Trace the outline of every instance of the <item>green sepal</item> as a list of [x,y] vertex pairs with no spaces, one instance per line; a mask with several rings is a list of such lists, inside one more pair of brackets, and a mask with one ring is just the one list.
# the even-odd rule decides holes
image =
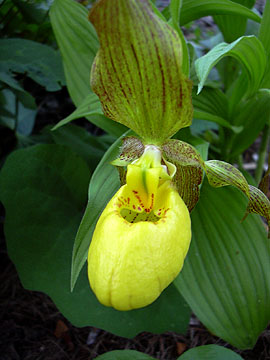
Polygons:
[[109,163],[112,165],[116,167],[118,171],[119,175],[120,181],[121,186],[125,184],[126,182],[127,165],[131,163],[137,159],[142,155],[144,150],[144,146],[140,139],[134,136],[127,136],[122,139],[122,145],[120,149],[120,153],[119,157],[111,162]]
[[249,201],[247,209],[247,213],[255,213],[265,217],[267,221],[269,227],[270,221],[270,201],[263,192],[259,189],[255,187],[248,184],[245,178],[240,171],[228,163],[216,160],[205,161],[205,169],[208,180],[211,186],[216,187],[220,187],[228,185],[232,185],[240,190],[248,197]]
[[181,197],[187,206],[190,212],[191,212],[194,207],[199,199],[199,185],[201,184],[203,177],[203,160],[200,155],[194,147],[189,144],[179,140],[172,139],[164,143],[162,147],[163,154],[164,158],[176,166],[176,173],[173,180]]
[[159,145],[169,138],[180,129],[191,124],[193,112],[191,98],[191,81],[187,79],[182,70],[182,44],[178,33],[153,12],[152,6],[148,0],[101,0],[94,5],[90,12],[89,18],[97,32],[101,46],[93,64],[91,75],[91,85],[93,90],[99,97],[103,107],[104,115],[132,129],[143,139],[145,143]]
[[[214,160],[204,161],[199,152],[191,145],[185,142],[175,139],[170,139],[161,146],[163,161],[165,165],[170,164],[176,167],[176,172],[173,174],[172,179],[180,195],[190,212],[192,211],[199,199],[200,189],[200,184],[202,183],[204,170],[208,179],[209,183],[212,187],[221,187],[231,185],[239,189],[247,196],[248,200],[247,213],[255,213],[265,217],[269,226],[270,222],[270,202],[264,192],[257,188],[248,184],[242,173],[236,168],[230,164],[219,160]],[[139,139],[134,136],[124,137],[119,158],[110,163],[117,167],[120,175],[121,184],[125,184],[126,166],[141,156],[144,149],[144,145]],[[264,181],[268,183],[268,171],[267,176]],[[266,185],[263,186],[266,190]]]
[[204,170],[208,179],[210,185],[214,187],[219,187],[231,185],[239,189],[248,197],[249,201],[247,209],[247,213],[255,213],[264,217],[270,225],[270,202],[266,195],[259,189],[253,186],[248,184],[242,173],[236,168],[226,162],[215,160],[203,161],[199,153],[190,145],[181,141],[172,139],[165,143],[162,148],[164,157],[176,166],[177,170],[173,180],[177,187],[179,193],[191,212],[199,199],[199,185],[201,184]]
[[130,163],[137,159],[142,155],[144,150],[144,146],[142,142],[137,137],[133,136],[127,136],[122,139],[122,145],[120,149],[120,153],[119,157],[111,162],[112,165],[119,167],[127,166]]

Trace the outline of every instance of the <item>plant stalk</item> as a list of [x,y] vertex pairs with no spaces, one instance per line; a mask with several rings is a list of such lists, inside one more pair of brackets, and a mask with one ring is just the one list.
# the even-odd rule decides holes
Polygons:
[[266,124],[263,130],[262,139],[259,151],[259,155],[257,163],[257,165],[255,173],[255,180],[258,185],[260,181],[261,181],[264,169],[265,160],[266,158],[269,141],[270,133],[270,126],[267,124]]
[[16,95],[15,104],[15,120],[14,129],[15,133],[17,131],[18,123],[18,115],[19,101],[17,96]]

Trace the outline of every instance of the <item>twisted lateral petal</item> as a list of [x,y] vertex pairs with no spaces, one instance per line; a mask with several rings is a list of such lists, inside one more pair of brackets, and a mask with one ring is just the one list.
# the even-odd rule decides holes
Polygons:
[[188,210],[170,181],[166,181],[157,189],[156,200],[152,211],[148,213],[141,208],[137,198],[127,184],[122,186],[105,208],[97,224],[89,250],[88,261],[88,274],[91,287],[101,303],[107,306],[111,306],[118,310],[129,310],[146,306],[154,301],[160,294],[175,278],[181,270],[191,239],[191,224]]
[[142,137],[146,143],[160,144],[170,137],[180,129],[191,124],[193,112],[191,100],[191,82],[183,75],[181,67],[182,63],[182,44],[177,32],[154,14],[148,0],[100,0],[91,10],[89,18],[97,31],[101,46],[92,68],[91,79],[92,90],[99,96],[106,116],[129,127]]

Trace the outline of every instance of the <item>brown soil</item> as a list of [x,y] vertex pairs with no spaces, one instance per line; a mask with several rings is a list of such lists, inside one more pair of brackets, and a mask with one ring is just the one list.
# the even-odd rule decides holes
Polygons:
[[270,360],[270,327],[263,332],[253,350],[239,351],[210,334],[204,326],[193,316],[190,321],[190,325],[186,336],[174,333],[166,333],[159,335],[147,333],[142,333],[131,339],[123,338],[93,327],[75,328],[59,312],[48,296],[42,293],[25,290],[21,284],[14,266],[8,258],[3,240],[2,239],[0,254],[0,281],[1,285],[0,298],[0,360],[90,360],[101,354],[111,350],[122,349],[132,349],[140,351],[162,360],[174,360],[186,350],[193,347],[208,344],[216,344],[228,347],[239,353],[246,360]]

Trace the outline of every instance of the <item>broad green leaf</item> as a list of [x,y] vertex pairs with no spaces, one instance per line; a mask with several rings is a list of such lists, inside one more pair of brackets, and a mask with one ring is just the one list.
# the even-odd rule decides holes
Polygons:
[[27,22],[39,24],[43,23],[47,14],[45,10],[41,9],[36,3],[28,3],[24,1],[20,0],[12,0],[13,4],[15,4],[18,8],[20,12],[23,16]]
[[16,90],[24,92],[25,91],[19,83],[13,76],[11,73],[9,73],[2,71],[5,69],[1,69],[0,74],[0,81],[4,82],[3,83]]
[[239,15],[248,18],[257,22],[260,22],[261,18],[256,14],[246,7],[229,0],[183,0],[181,11],[180,22],[182,26],[192,21],[208,15]]
[[200,94],[198,95],[195,94],[195,91],[193,91],[193,97],[192,99],[194,108],[198,110],[216,115],[224,119],[228,119],[228,99],[224,93],[221,90],[209,87],[204,87]]
[[101,45],[91,73],[91,84],[94,91],[99,97],[102,104],[105,115],[129,127],[149,143],[161,143],[180,129],[190,125],[192,120],[191,89],[191,83],[182,72],[182,45],[178,34],[167,24],[154,14],[148,1],[124,0],[98,2],[91,10],[89,17],[97,31]]
[[[104,208],[120,186],[120,180],[119,175],[116,169],[119,152],[120,147],[123,141],[122,151],[125,150],[125,155],[120,154],[120,160],[125,162],[125,165],[139,156],[133,155],[134,142],[132,140],[135,139],[140,142],[137,138],[132,138],[129,142],[130,137],[124,137],[130,132],[128,132],[114,142],[114,143],[107,151],[97,167],[91,179],[88,194],[88,203],[82,220],[77,233],[74,244],[72,257],[71,280],[71,290],[73,290],[79,275],[87,259],[88,250],[92,236],[96,223]],[[115,167],[111,164],[114,163]]]
[[[55,131],[51,132],[51,136],[56,144],[60,144],[69,147],[76,153],[86,161],[92,171],[94,171],[99,162],[108,148],[109,144],[103,140],[103,136],[95,136],[91,134],[81,127],[71,124],[65,126]],[[111,143],[113,142],[114,138],[112,138]]]
[[[127,337],[132,337],[143,331],[158,333],[170,330],[182,333],[186,331],[190,315],[190,310],[173,284],[167,288],[155,303],[143,309],[126,312],[121,312],[102,306],[91,291],[88,283],[86,267],[82,272],[72,293],[70,291],[70,273],[72,249],[76,233],[87,196],[87,186],[89,179],[89,170],[84,162],[67,148],[59,145],[40,145],[14,152],[7,160],[2,170],[0,178],[0,197],[6,209],[6,217],[5,230],[9,255],[15,264],[24,287],[28,289],[45,292],[50,296],[64,316],[76,326],[84,326],[91,325]],[[106,181],[111,182],[110,176]]]
[[181,40],[182,44],[182,48],[183,54],[182,58],[183,60],[182,65],[182,69],[183,73],[189,77],[189,54],[187,44],[184,36],[182,31],[180,27],[180,15],[182,3],[182,0],[171,0],[169,7],[171,16],[171,19],[169,19],[168,24],[172,26],[177,32]]
[[[66,238],[74,236],[87,195],[87,188],[89,177],[89,171],[86,164],[67,148],[59,145],[41,145],[14,152],[8,159],[1,173],[0,181],[0,196],[6,210],[6,218],[5,229],[9,254],[16,265],[25,287],[40,289],[51,284],[46,284],[47,275],[46,266],[52,271],[63,273],[67,270],[64,265],[63,255],[56,259],[55,246],[60,250],[65,247]],[[28,259],[31,253],[31,263],[24,265],[23,256]],[[35,269],[31,277],[27,272],[31,269]],[[46,289],[49,293],[54,290],[51,283],[52,289]],[[16,193],[16,197],[11,196],[12,191]],[[51,254],[52,259],[51,264],[48,260]],[[63,266],[62,270],[59,266]]]
[[267,62],[267,66],[264,77],[262,81],[261,87],[264,88],[270,88],[270,39],[269,35],[270,21],[270,0],[266,0],[265,6],[264,10],[261,24],[259,32],[259,38],[263,45],[265,49],[267,56],[268,60]]
[[219,138],[214,131],[218,131],[218,126],[216,123],[205,120],[201,120],[194,118],[192,124],[190,128],[191,133],[195,136],[202,136],[206,134],[207,134],[207,142],[211,143],[215,142],[219,140]]
[[65,84],[64,74],[59,53],[47,45],[24,39],[17,39],[0,39],[0,45],[1,49],[0,56],[0,72],[5,72],[9,74],[16,73],[20,73],[25,74],[39,84],[45,87],[49,91],[56,91],[61,89],[61,86]]
[[183,0],[171,0],[170,3],[170,11],[172,19],[174,23],[179,24],[180,22],[180,16],[182,4]]
[[192,243],[183,270],[174,282],[196,315],[211,332],[238,348],[243,349],[253,347],[259,335],[268,324],[270,317],[270,300],[269,296],[270,286],[270,264],[269,260],[270,256],[269,240],[267,238],[262,221],[258,216],[251,215],[242,224],[241,222],[246,206],[246,200],[238,190],[231,188],[225,188],[215,189],[204,183],[201,194],[200,200],[192,214]]
[[229,104],[228,99],[224,93],[218,89],[209,87],[204,87],[200,94],[196,95],[194,91],[193,94],[194,118],[199,119],[211,121],[216,123],[222,126],[230,129],[236,133],[242,132],[243,126],[233,126],[228,120],[228,110]]
[[239,355],[231,350],[221,346],[215,345],[202,345],[204,346],[199,346],[195,348],[193,348],[187,351],[181,356],[177,359],[180,360],[243,360],[243,358]]
[[239,135],[235,135],[230,139],[228,139],[231,144],[229,150],[232,158],[240,154],[250,146],[254,142],[265,125],[269,123],[270,115],[270,89],[261,89],[251,98],[241,103],[235,108],[234,113],[234,118],[232,119],[233,125],[238,127],[243,125],[243,131]]
[[[242,357],[231,350],[217,345],[203,345],[205,346],[200,346],[189,350],[179,357],[178,360],[243,360]],[[114,350],[101,355],[96,358],[98,360],[154,360],[154,358],[146,354],[133,350]]]
[[97,357],[96,360],[154,360],[154,358],[149,356],[149,355],[133,350],[115,350],[106,353]]
[[243,127],[235,127],[233,126],[227,121],[221,117],[210,113],[198,110],[195,109],[193,114],[194,118],[202,120],[207,120],[215,123],[224,127],[228,128],[232,130],[236,133],[240,133],[242,131]]
[[[88,203],[82,220],[77,233],[73,248],[71,277],[71,289],[73,290],[81,270],[86,262],[88,250],[94,229],[97,221],[104,208],[120,186],[120,180],[119,175],[115,167],[116,165],[124,166],[117,163],[118,157],[120,155],[120,160],[126,164],[139,157],[133,154],[134,144],[134,140],[140,143],[138,139],[125,136],[131,132],[128,132],[114,142],[114,143],[107,151],[97,167],[91,179],[88,194]],[[122,141],[123,141],[122,151],[126,153],[119,154]],[[115,166],[111,166],[113,162]]]
[[259,32],[259,38],[263,45],[268,56],[270,56],[270,40],[269,36],[270,16],[270,0],[266,0],[263,15]]
[[[233,42],[234,41],[239,37],[243,36],[245,33],[247,23],[247,19],[246,18],[241,16],[227,15],[216,15],[218,16],[214,16],[214,20],[219,27],[223,35],[225,41],[229,43]],[[255,0],[231,0],[234,2],[242,5],[248,8],[252,8],[255,4]]]
[[37,109],[34,98],[28,93],[10,89],[6,89],[2,91],[4,104],[1,105],[2,109],[1,117],[1,121],[13,130],[20,135],[30,135],[34,126]]
[[248,79],[248,89],[243,89],[243,94],[247,92],[250,95],[258,90],[265,71],[266,61],[266,56],[262,43],[254,36],[244,36],[230,44],[221,43],[208,52],[207,54],[196,60],[195,65],[197,75],[200,81],[198,88],[198,94],[202,89],[211,69],[222,59],[227,56],[231,56],[235,58],[240,62],[247,73]]
[[77,107],[91,91],[89,82],[91,65],[98,49],[98,40],[94,29],[87,19],[88,14],[87,9],[74,0],[55,0],[50,11],[50,16],[53,29],[55,35],[61,52],[67,84],[68,90],[71,97]]
[[182,70],[183,74],[189,77],[189,53],[187,44],[185,38],[181,29],[178,23],[175,23],[171,17],[167,23],[177,32],[179,37],[181,41],[182,49]]
[[55,130],[62,126],[67,124],[72,121],[79,118],[86,117],[89,121],[105,131],[109,133],[118,137],[128,130],[124,126],[109,119],[104,116],[100,102],[97,96],[93,93],[89,93],[75,111],[67,117],[59,122],[52,130]]
[[88,250],[94,229],[97,221],[101,213],[108,202],[120,186],[120,183],[118,173],[115,167],[110,164],[110,162],[117,158],[119,154],[119,148],[121,144],[121,138],[119,138],[107,151],[96,169],[91,179],[89,187],[88,198],[88,203],[82,220],[78,230],[74,244],[72,258],[71,281],[71,289],[73,290],[81,270],[86,262]]

